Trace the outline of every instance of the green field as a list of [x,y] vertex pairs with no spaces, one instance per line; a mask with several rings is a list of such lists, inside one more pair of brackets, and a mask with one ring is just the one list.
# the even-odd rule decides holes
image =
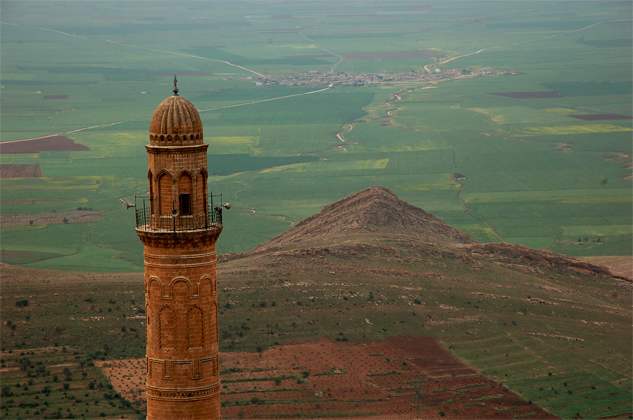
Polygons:
[[[480,241],[506,241],[573,255],[631,255],[631,119],[584,121],[567,115],[608,114],[631,116],[631,24],[620,20],[632,14],[630,2],[417,2],[395,1],[387,3],[325,2],[292,3],[192,2],[169,4],[10,1],[3,2],[1,31],[2,141],[20,140],[61,133],[91,148],[91,152],[42,152],[38,154],[2,154],[2,163],[41,164],[44,179],[2,179],[2,214],[7,215],[69,210],[82,206],[106,211],[104,218],[89,224],[53,225],[38,229],[3,227],[1,240],[5,262],[32,267],[90,271],[142,271],[142,247],[134,232],[134,214],[121,207],[119,197],[147,192],[146,159],[149,120],[156,106],[171,93],[172,74],[178,73],[180,94],[193,102],[200,112],[209,149],[210,186],[234,207],[224,216],[225,230],[217,245],[220,253],[248,251],[331,202],[371,185],[385,185],[405,200],[428,211]],[[434,59],[418,58],[371,59],[372,54],[436,51],[441,70],[493,68],[522,74],[441,81],[334,87],[319,93],[300,95],[323,89],[318,86],[255,86],[258,75],[296,76],[309,71],[329,72],[340,56],[365,53],[366,57],[344,58],[334,72],[390,73],[420,71]],[[562,97],[516,99],[491,93],[553,91]],[[68,95],[68,99],[43,99],[48,95]],[[453,173],[467,177],[454,181]]]

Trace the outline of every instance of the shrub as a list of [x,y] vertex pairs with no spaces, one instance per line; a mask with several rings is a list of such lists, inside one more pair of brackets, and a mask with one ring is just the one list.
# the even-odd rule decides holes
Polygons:
[[28,306],[29,302],[27,299],[23,299],[25,300],[16,301],[16,306],[19,307],[24,307]]

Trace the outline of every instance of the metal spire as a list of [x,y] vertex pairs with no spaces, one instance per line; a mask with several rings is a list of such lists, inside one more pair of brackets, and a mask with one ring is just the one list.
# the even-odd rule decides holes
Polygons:
[[174,77],[174,88],[173,90],[174,96],[178,96],[179,89],[177,87],[177,78],[175,74]]

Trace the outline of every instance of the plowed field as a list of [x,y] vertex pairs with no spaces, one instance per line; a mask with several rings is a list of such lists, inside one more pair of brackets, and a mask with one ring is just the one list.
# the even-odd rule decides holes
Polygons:
[[50,136],[34,139],[5,142],[0,144],[0,153],[8,154],[13,153],[35,153],[45,151],[91,151],[86,145],[77,144],[69,138],[64,136]]
[[[327,338],[276,346],[261,353],[234,352],[221,354],[222,414],[223,418],[283,418],[320,417],[325,418],[350,417],[404,419],[412,418],[505,418],[518,417],[556,418],[541,409],[519,398],[501,385],[482,376],[456,358],[434,338],[398,336],[382,341],[338,342]],[[102,368],[120,394],[131,400],[142,398],[144,385],[140,375],[144,374],[144,359],[131,359],[127,361],[109,362]]]
[[0,164],[0,178],[23,178],[42,177],[43,173],[39,164]]

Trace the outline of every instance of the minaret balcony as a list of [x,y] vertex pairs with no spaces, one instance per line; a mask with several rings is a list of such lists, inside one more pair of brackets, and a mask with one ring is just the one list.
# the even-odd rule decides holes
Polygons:
[[151,205],[151,200],[149,196],[135,196],[136,230],[142,232],[161,232],[170,233],[216,230],[222,227],[222,206],[213,204],[213,197],[218,197],[221,204],[221,195],[217,196],[209,195],[207,201],[207,205],[204,212],[200,212],[192,214],[181,214],[179,209],[174,208],[171,213],[165,214],[160,214],[157,210],[157,206]]

